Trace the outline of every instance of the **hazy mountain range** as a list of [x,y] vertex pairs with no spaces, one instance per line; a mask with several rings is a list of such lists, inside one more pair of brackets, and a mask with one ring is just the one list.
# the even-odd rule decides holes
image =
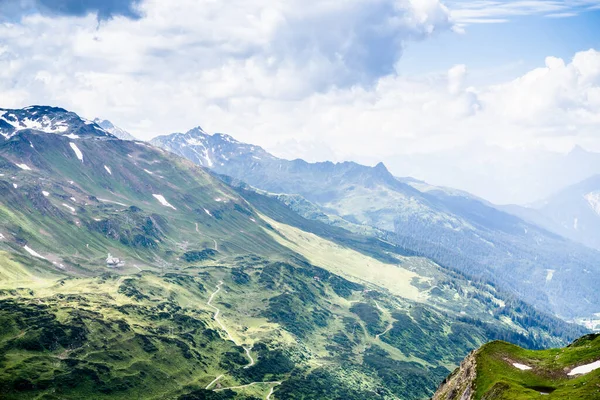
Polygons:
[[[488,202],[462,191],[434,186],[409,178],[400,179],[393,176],[382,163],[370,168],[353,162],[335,163],[308,163],[302,160],[286,160],[275,157],[258,146],[238,142],[230,136],[221,134],[209,135],[198,127],[184,134],[175,134],[154,138],[151,143],[189,159],[218,173],[236,178],[256,188],[277,194],[299,195],[325,214],[331,214],[352,224],[377,228],[386,240],[411,249],[463,272],[497,282],[538,307],[570,317],[598,312],[597,305],[599,301],[593,272],[597,269],[598,252],[553,233],[545,227],[510,214]],[[332,219],[338,226],[340,220]]]

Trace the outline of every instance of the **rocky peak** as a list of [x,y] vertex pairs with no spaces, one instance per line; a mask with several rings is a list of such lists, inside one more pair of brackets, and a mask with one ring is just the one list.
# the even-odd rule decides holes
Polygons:
[[64,135],[110,137],[114,137],[94,122],[82,118],[74,113],[58,107],[40,106],[35,105],[23,108],[24,109],[6,109],[0,108],[0,134],[7,140],[24,130]]

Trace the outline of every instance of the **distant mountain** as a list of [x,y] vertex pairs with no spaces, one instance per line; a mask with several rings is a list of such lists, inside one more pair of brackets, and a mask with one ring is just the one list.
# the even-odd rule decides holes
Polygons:
[[254,187],[276,194],[299,195],[321,208],[322,213],[336,215],[353,224],[366,225],[388,232],[386,239],[427,256],[444,265],[455,268],[463,272],[497,282],[539,307],[556,312],[566,317],[578,316],[600,311],[600,293],[596,290],[598,265],[600,253],[565,239],[538,226],[500,210],[493,205],[463,191],[437,187],[412,179],[394,177],[382,163],[370,167],[351,162],[337,163],[326,162],[308,163],[302,160],[285,160],[272,156],[260,147],[239,142],[229,136],[220,134],[210,135],[197,128],[183,134],[175,134],[153,138],[152,143],[212,169],[216,172],[236,178]]
[[113,135],[122,140],[131,140],[129,141],[138,140],[128,132],[116,126],[111,122],[107,120],[103,120],[95,117],[94,122],[102,128]]
[[469,355],[461,364],[440,386],[432,400],[450,400],[454,399],[471,400],[495,399],[500,400],[544,398],[553,399],[571,399],[592,400],[600,398],[600,375],[597,371],[600,367],[600,335],[588,335],[577,340],[566,348],[537,351],[527,350],[508,343],[499,341],[486,344]]
[[[13,127],[4,129],[0,144],[0,388],[2,399],[69,398],[253,399],[257,398],[347,400],[420,399],[433,395],[436,386],[469,351],[493,339],[506,339],[531,348],[557,346],[582,335],[586,330],[544,313],[495,286],[436,264],[433,260],[389,242],[304,218],[276,198],[239,186],[233,187],[188,160],[142,142],[120,140],[96,125],[62,109],[34,108],[4,112]],[[379,186],[390,179],[383,166],[373,169],[346,164],[347,178],[367,185],[376,178]],[[207,150],[214,165],[218,160],[217,144]],[[416,189],[398,181],[399,188],[418,195]],[[297,200],[298,207],[308,209],[313,206]]]
[[222,167],[226,168],[225,163],[233,159],[245,160],[250,163],[253,160],[259,161],[264,159],[276,161],[277,159],[258,146],[242,143],[227,135],[218,133],[213,135],[207,134],[202,128],[198,126],[185,133],[181,133],[165,136],[157,136],[149,142],[156,146],[171,151],[188,159],[199,165],[209,168],[217,168]]
[[537,223],[553,231],[594,248],[600,249],[600,175],[596,175],[579,183],[572,185],[541,201],[532,204],[530,208],[521,208],[514,211],[531,220],[537,218]]

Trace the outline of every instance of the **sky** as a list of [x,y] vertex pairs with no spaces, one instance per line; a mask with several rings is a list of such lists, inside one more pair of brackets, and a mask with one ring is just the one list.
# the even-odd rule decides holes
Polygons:
[[[527,192],[528,184],[521,180],[521,189],[508,191],[501,187],[523,175],[522,164],[508,163],[512,157],[547,158],[547,153],[567,153],[576,145],[591,151],[600,151],[600,0],[549,1],[545,0],[450,1],[430,0],[179,0],[171,2],[156,0],[0,0],[0,106],[18,108],[34,104],[61,106],[88,118],[103,117],[143,140],[201,125],[208,132],[225,132],[242,141],[258,144],[282,157],[333,161],[352,160],[372,164],[383,160],[394,173],[468,190],[496,202],[529,202],[556,190],[552,185]],[[476,170],[491,159],[496,160],[483,176],[457,164]]]

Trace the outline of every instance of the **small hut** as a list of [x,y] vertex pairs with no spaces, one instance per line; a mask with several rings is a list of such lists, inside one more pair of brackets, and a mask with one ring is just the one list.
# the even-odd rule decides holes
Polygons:
[[125,264],[125,262],[120,259],[116,257],[113,257],[109,252],[108,255],[106,259],[106,265],[109,267],[123,267]]

